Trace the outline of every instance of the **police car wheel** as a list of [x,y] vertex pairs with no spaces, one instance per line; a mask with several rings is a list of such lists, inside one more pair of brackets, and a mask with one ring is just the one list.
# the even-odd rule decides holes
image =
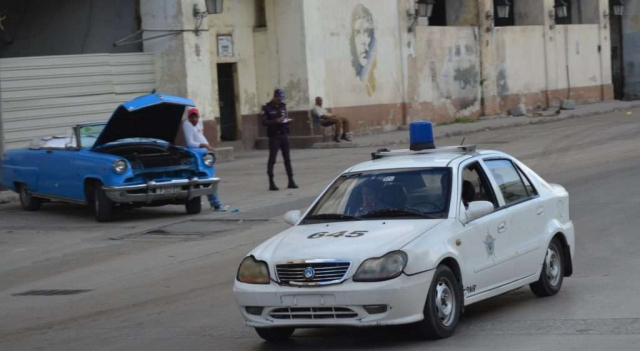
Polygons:
[[559,240],[554,238],[549,245],[543,264],[543,267],[538,281],[534,283],[530,284],[530,288],[533,293],[539,297],[546,297],[556,295],[560,290],[563,282],[564,272],[564,252],[561,244]]
[[446,266],[441,266],[437,268],[432,281],[424,308],[424,320],[418,323],[418,331],[421,336],[430,339],[441,339],[449,337],[453,334],[459,321],[463,303],[460,285],[451,269]]
[[280,342],[285,340],[289,338],[294,332],[296,328],[255,328],[258,335],[263,339],[270,342]]

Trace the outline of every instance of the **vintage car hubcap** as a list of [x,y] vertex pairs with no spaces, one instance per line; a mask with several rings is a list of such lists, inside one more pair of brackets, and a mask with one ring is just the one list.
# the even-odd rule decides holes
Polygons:
[[438,283],[436,287],[435,302],[438,313],[441,323],[445,326],[449,326],[452,324],[455,314],[455,304],[456,302],[450,286],[450,282],[442,278]]
[[559,281],[561,272],[561,263],[559,259],[559,256],[557,252],[555,247],[551,246],[547,251],[546,262],[546,273],[549,284],[553,286],[557,285]]

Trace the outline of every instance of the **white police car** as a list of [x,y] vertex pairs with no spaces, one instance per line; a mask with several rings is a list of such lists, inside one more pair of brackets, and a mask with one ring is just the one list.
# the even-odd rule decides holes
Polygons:
[[234,288],[235,297],[245,320],[265,340],[276,341],[288,338],[296,328],[310,328],[324,326],[374,326],[416,323],[418,330],[427,338],[443,338],[451,336],[458,323],[463,307],[526,285],[538,296],[552,296],[560,290],[564,277],[572,274],[572,259],[574,252],[574,227],[569,215],[569,195],[562,186],[548,183],[521,162],[503,152],[477,150],[472,146],[433,148],[432,126],[427,121],[411,124],[412,150],[380,151],[373,154],[373,160],[349,168],[328,187],[303,216],[298,210],[287,213],[284,219],[293,226],[254,249],[240,264]]

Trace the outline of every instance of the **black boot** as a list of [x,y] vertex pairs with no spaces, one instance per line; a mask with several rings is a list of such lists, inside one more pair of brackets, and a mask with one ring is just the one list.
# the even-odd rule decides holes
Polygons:
[[340,140],[338,136],[334,136],[333,139],[334,142],[339,143],[340,143]]
[[272,191],[278,191],[279,189],[276,185],[274,181],[272,180],[270,180],[269,190]]
[[291,176],[289,179],[288,188],[291,189],[297,189],[299,188]]
[[342,134],[341,139],[347,141],[347,142],[351,142],[351,140],[346,134]]

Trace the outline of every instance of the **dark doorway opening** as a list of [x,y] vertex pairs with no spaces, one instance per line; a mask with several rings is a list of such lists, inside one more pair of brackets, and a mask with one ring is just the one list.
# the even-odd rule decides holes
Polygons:
[[621,101],[624,97],[624,83],[623,50],[622,25],[622,16],[613,15],[613,6],[611,1],[609,10],[610,16],[610,27],[611,49],[612,79],[614,91],[614,98]]
[[227,64],[218,64],[217,67],[220,113],[221,140],[225,141],[233,141],[237,140],[237,124],[236,101],[236,81],[235,77],[236,68],[236,64],[231,63]]

